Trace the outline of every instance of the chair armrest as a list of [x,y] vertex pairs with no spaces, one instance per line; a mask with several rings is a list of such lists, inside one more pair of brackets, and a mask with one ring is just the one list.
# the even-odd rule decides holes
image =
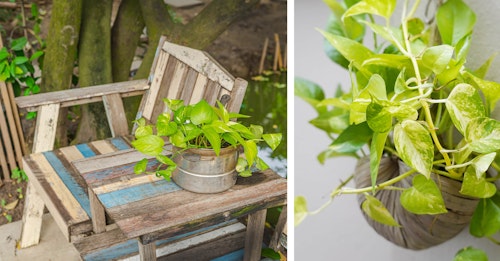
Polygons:
[[14,98],[18,107],[31,111],[37,111],[40,106],[52,104],[60,104],[60,107],[65,107],[101,101],[104,95],[118,94],[122,97],[136,96],[144,93],[149,87],[148,82],[145,78],[140,80],[129,81],[79,88],[51,92]]

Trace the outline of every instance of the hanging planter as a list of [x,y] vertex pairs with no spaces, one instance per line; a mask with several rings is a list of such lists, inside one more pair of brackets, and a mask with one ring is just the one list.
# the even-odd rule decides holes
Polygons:
[[[431,177],[438,187],[442,196],[447,212],[442,214],[434,215],[422,215],[411,213],[402,206],[400,202],[400,198],[403,190],[382,190],[376,193],[374,197],[378,199],[387,209],[394,219],[400,226],[389,226],[376,221],[364,213],[364,216],[369,225],[379,234],[388,240],[399,246],[410,249],[423,249],[437,245],[446,241],[460,233],[469,223],[480,199],[465,196],[460,193],[462,183],[444,176],[439,176],[432,173]],[[383,157],[380,164],[377,180],[378,184],[388,181],[410,170],[406,164],[396,158]],[[369,158],[363,158],[358,163],[355,170],[354,180],[357,187],[371,187],[370,166]],[[412,179],[408,177],[394,184],[392,186],[396,188],[407,189],[412,187]],[[361,207],[367,197],[363,194],[358,194],[358,201]]]

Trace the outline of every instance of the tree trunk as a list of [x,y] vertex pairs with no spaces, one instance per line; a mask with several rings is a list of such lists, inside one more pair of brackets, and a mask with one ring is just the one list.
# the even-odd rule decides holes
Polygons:
[[[81,36],[79,48],[79,83],[81,87],[104,84],[113,82],[112,76],[111,53],[111,27],[110,27],[112,7],[112,0],[85,0],[83,6],[82,23],[80,35]],[[82,107],[82,116],[76,138],[77,143],[110,137],[110,131],[102,103],[94,103]]]
[[[145,26],[144,20],[140,11],[140,5],[139,0],[123,0],[119,8],[118,13],[112,28],[112,47],[111,51],[112,55],[113,75],[114,82],[129,81],[130,70],[137,47],[140,40],[140,36]],[[127,118],[131,130],[132,120],[135,118],[141,97],[139,96],[125,98],[124,104]]]
[[[71,88],[71,80],[75,63],[79,36],[82,8],[82,0],[75,1],[53,0],[52,13],[47,40],[47,45],[42,69],[43,73],[41,88],[41,92],[48,92],[67,89]],[[59,119],[55,145],[57,147],[67,145],[67,109],[62,107]],[[28,135],[29,138],[34,135]],[[27,143],[32,144],[30,141]]]

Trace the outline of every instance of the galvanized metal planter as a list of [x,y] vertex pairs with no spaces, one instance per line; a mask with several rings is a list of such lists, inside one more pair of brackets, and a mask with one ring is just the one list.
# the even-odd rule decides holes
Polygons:
[[184,150],[174,147],[174,155],[173,159],[177,166],[176,170],[172,173],[172,178],[175,183],[181,187],[187,190],[198,193],[217,193],[230,189],[236,182],[238,173],[235,170],[239,154],[237,148],[233,147],[222,148],[218,157],[212,149],[192,149]]

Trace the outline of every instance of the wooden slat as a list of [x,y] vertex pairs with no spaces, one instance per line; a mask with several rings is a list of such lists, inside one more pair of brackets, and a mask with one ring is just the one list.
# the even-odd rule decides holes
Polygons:
[[160,87],[162,87],[162,83],[164,74],[166,74],[166,70],[169,59],[169,54],[164,52],[160,52],[157,63],[155,71],[151,80],[151,87],[147,93],[144,97],[140,108],[139,107],[139,111],[142,112],[140,116],[150,120],[152,118],[153,110],[159,95]]
[[[236,185],[228,191],[216,194],[197,194],[182,190],[161,194],[147,201],[141,200],[108,209],[108,213],[127,236],[131,237],[149,234],[150,240],[155,240],[162,237],[184,232],[247,214],[257,210],[284,204],[286,200],[286,182],[270,171],[247,178],[246,182],[257,182],[257,184],[251,183],[251,189],[245,189],[244,184]],[[196,213],[197,222],[188,219],[193,218],[193,213]],[[225,213],[222,217],[219,213]],[[156,235],[155,231],[160,231]]]
[[208,80],[208,78],[202,74],[198,74],[197,77],[193,92],[189,101],[190,104],[194,104],[198,102],[202,99],[205,92],[206,87]]
[[107,84],[59,91],[54,92],[42,93],[35,95],[24,96],[15,98],[17,104],[19,108],[25,108],[29,111],[37,111],[39,106],[57,103],[61,103],[60,107],[65,107],[100,101],[102,100],[102,96],[113,94],[120,94],[122,97],[134,95],[139,95],[149,88],[146,79]]
[[[9,176],[10,174],[10,172],[8,166],[7,160],[5,155],[3,152],[4,148],[3,147],[3,141],[2,143],[0,139],[0,161],[2,172],[4,175],[5,176]],[[0,179],[0,184],[3,184],[1,177]]]
[[[10,147],[9,150],[14,149],[15,157],[17,164],[11,166],[11,170],[21,165],[23,152],[21,146],[20,137],[18,134],[15,118],[19,118],[19,114],[14,114],[14,111],[12,110],[12,106],[9,93],[6,85],[4,82],[0,82],[0,92],[2,97],[8,124],[11,138],[12,138],[12,143],[14,147]],[[4,145],[8,146],[7,144]]]
[[100,140],[89,143],[102,155],[112,153],[116,151],[116,148],[107,140]]
[[[32,151],[34,153],[52,150],[54,145],[57,124],[59,113],[60,104],[49,104],[41,106],[39,111],[37,117],[34,142]],[[24,97],[30,97],[29,95]]]
[[94,233],[101,233],[105,231],[106,229],[106,222],[105,211],[103,207],[92,190],[89,187],[88,192],[92,216],[92,221],[93,229]]
[[44,202],[36,190],[40,188],[35,187],[35,182],[29,180],[27,187],[25,197],[25,205],[24,205],[21,234],[20,247],[24,248],[38,244],[40,237],[41,228],[42,222],[42,218],[44,207]]
[[103,96],[103,101],[108,121],[111,131],[113,137],[127,135],[129,132],[128,128],[128,124],[121,96],[118,94],[111,94]]
[[235,79],[235,84],[231,93],[231,98],[229,102],[226,107],[228,111],[233,112],[239,112],[246,90],[248,83],[246,80],[239,78]]
[[[2,138],[1,142],[5,145],[4,151],[0,151],[0,153],[4,153],[5,152],[8,163],[10,168],[8,169],[12,170],[16,168],[17,164],[15,155],[10,135],[9,134],[9,127],[6,120],[3,110],[4,104],[3,105],[1,100],[0,103],[0,130]],[[4,177],[6,180],[10,180],[10,171],[5,173],[4,172]],[[1,95],[3,96],[3,92]]]
[[247,230],[245,240],[245,250],[244,261],[249,261],[260,260],[261,254],[261,250],[266,217],[267,209],[263,209],[253,213],[249,214],[248,217]]
[[286,234],[287,214],[287,205],[283,206],[283,207],[281,212],[277,223],[275,226],[274,231],[270,240],[270,242],[269,247],[276,251],[278,251],[278,247],[281,236],[284,231]]
[[180,92],[180,99],[181,99],[189,103],[190,103],[191,97],[193,93],[199,73],[193,69],[192,68],[188,68],[184,79],[181,84],[183,85]]
[[221,88],[220,85],[215,82],[211,81],[210,80],[207,84],[207,87],[203,96],[203,99],[207,101],[209,104],[214,105],[216,104],[216,101],[219,97],[219,93]]
[[163,50],[170,53],[170,54],[189,66],[208,77],[210,79],[218,82],[227,89],[231,90],[234,84],[234,77],[230,74],[221,66],[211,56],[205,52],[187,47],[165,42],[163,46]]
[[180,98],[180,96],[185,79],[188,68],[185,63],[179,62],[176,65],[173,75],[171,75],[171,80],[168,91],[167,97],[172,99],[176,99]]

